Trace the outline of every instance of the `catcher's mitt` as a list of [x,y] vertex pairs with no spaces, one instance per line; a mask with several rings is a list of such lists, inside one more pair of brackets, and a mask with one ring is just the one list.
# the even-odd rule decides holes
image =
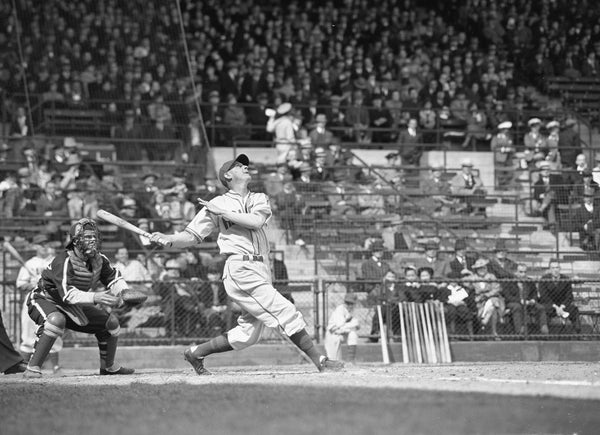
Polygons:
[[138,290],[126,289],[121,292],[120,296],[122,300],[124,305],[134,306],[139,305],[146,301],[149,297],[147,295]]

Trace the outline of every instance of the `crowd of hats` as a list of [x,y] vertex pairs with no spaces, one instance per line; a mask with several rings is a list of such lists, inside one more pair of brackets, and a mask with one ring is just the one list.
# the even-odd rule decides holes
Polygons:
[[[188,42],[192,68],[203,93],[203,101],[241,92],[239,77],[259,70],[263,84],[250,95],[252,101],[262,98],[274,99],[274,89],[291,76],[295,92],[301,93],[304,102],[316,94],[332,103],[347,98],[347,90],[361,91],[377,98],[391,98],[382,83],[397,81],[418,88],[432,79],[443,81],[443,88],[469,88],[472,82],[480,82],[482,95],[489,92],[495,100],[502,100],[516,89],[517,101],[525,96],[517,89],[523,84],[541,85],[530,64],[536,52],[562,39],[577,22],[581,32],[569,35],[569,45],[557,44],[560,50],[552,50],[550,60],[558,76],[571,46],[583,44],[584,51],[591,51],[598,39],[585,36],[598,16],[598,8],[586,8],[586,20],[582,20],[579,10],[572,10],[572,2],[544,2],[540,9],[531,7],[531,1],[493,3],[493,8],[481,8],[478,2],[467,2],[461,9],[461,14],[469,17],[469,33],[456,18],[455,10],[444,6],[444,2],[430,2],[425,6],[414,0],[403,2],[353,2],[351,8],[343,7],[344,2],[317,2],[309,15],[297,2],[285,2],[273,8],[262,2],[250,0],[230,7],[217,5],[218,12],[203,3],[190,2],[184,13],[184,27]],[[80,86],[90,98],[131,99],[141,94],[143,102],[160,93],[170,98],[185,90],[183,100],[191,94],[177,11],[177,2],[146,2],[138,0],[118,3],[108,8],[94,8],[91,3],[80,2],[77,8],[64,8],[53,2],[31,2],[20,24],[23,59],[30,73],[28,80],[32,94],[50,91],[70,98]],[[555,32],[533,32],[527,43],[513,48],[501,34],[512,35],[514,28],[534,17],[539,22],[561,21]],[[7,94],[22,93],[22,85],[18,71],[20,63],[5,61],[0,64],[0,84]],[[17,56],[17,48],[12,38],[6,38],[5,50]],[[236,70],[233,87],[218,79]],[[584,69],[579,55],[570,70]],[[56,27],[39,24],[51,21],[58,23]],[[77,104],[85,104],[85,98],[77,98]],[[331,83],[323,78],[328,70]],[[270,83],[268,75],[273,75],[275,84]]]

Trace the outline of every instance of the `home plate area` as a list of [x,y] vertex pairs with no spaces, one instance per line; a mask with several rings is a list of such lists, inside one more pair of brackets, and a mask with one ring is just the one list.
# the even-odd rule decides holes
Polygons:
[[213,376],[196,376],[191,369],[141,369],[131,376],[98,376],[89,370],[67,370],[60,376],[49,375],[37,380],[26,380],[19,376],[0,376],[0,413],[4,434],[126,433],[131,434],[166,433],[229,433],[291,434],[338,433],[351,434],[374,433],[595,433],[600,422],[600,363],[520,363],[456,363],[443,365],[383,364],[363,364],[352,366],[339,373],[317,373],[310,365],[211,367]]

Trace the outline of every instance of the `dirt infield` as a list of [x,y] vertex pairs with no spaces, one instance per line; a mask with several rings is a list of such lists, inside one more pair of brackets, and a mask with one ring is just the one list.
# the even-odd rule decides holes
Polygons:
[[106,434],[121,433],[134,434],[247,433],[268,434],[341,433],[345,434],[414,433],[564,433],[574,434],[597,433],[600,422],[600,363],[547,363],[455,364],[441,366],[391,365],[368,364],[351,367],[341,373],[317,374],[309,365],[213,368],[214,376],[197,377],[191,370],[141,370],[133,376],[103,377],[80,371],[68,371],[60,377],[47,376],[39,380],[26,380],[19,376],[0,376],[0,417],[2,434]]

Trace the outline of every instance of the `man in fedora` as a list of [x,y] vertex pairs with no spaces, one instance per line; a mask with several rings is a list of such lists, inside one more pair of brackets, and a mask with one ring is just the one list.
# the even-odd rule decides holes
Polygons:
[[[458,200],[464,204],[464,206],[461,211],[468,214],[481,213],[483,210],[475,210],[472,205],[473,199],[484,197],[483,183],[480,177],[473,172],[474,163],[469,158],[462,160],[461,167],[461,172],[457,173],[450,181],[450,186],[452,194],[456,196]],[[485,208],[482,213],[485,215]]]
[[584,250],[595,250],[598,248],[600,224],[600,211],[598,207],[595,207],[595,193],[593,189],[585,189],[582,194],[581,205],[575,212],[572,217],[573,229],[579,233],[579,246]]
[[356,359],[356,353],[358,341],[358,332],[360,328],[359,321],[354,315],[354,309],[357,302],[357,295],[354,293],[346,293],[343,304],[338,305],[331,314],[327,326],[324,345],[327,357],[333,360],[342,360],[342,352],[341,345],[344,340],[347,342],[348,347],[347,362],[354,363]]
[[333,133],[326,128],[327,122],[327,116],[323,113],[316,114],[314,128],[309,132],[308,138],[313,146],[315,148],[322,147],[326,149],[333,143],[335,139]]
[[470,271],[471,268],[475,261],[475,258],[467,253],[467,244],[465,239],[456,239],[454,247],[454,254],[453,258],[449,260],[444,270],[445,275],[450,278],[461,278],[463,271]]

